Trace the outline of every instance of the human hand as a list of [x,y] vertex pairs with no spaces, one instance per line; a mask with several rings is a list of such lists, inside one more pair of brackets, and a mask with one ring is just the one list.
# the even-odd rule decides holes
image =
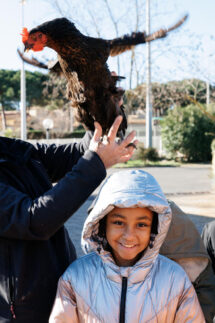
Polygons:
[[107,136],[104,140],[101,140],[102,136],[102,130],[101,125],[97,122],[95,122],[95,129],[93,137],[91,140],[89,148],[92,151],[96,152],[104,163],[105,168],[109,168],[115,164],[128,161],[131,157],[138,142],[137,140],[132,142],[136,134],[133,130],[124,140],[119,143],[116,142],[116,135],[119,127],[122,120],[122,116],[118,116],[111,127]]

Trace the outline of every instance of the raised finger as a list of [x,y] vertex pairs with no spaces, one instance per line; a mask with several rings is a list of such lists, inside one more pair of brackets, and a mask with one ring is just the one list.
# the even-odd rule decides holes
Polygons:
[[108,133],[108,136],[107,137],[109,141],[110,142],[114,141],[116,137],[117,132],[122,121],[122,116],[118,116],[115,120],[110,129]]
[[124,148],[130,143],[131,143],[136,135],[136,133],[137,132],[133,131],[130,133],[129,134],[121,143],[120,145],[123,149]]
[[118,163],[123,163],[128,161],[128,159],[129,161],[132,155],[132,153],[127,153],[129,154],[122,155],[119,160]]
[[136,140],[132,142],[127,145],[126,148],[128,152],[129,153],[133,154],[134,150],[137,149],[138,140]]
[[102,135],[102,129],[101,125],[97,122],[94,122],[94,126],[95,128],[93,136],[93,140],[95,141],[99,141]]

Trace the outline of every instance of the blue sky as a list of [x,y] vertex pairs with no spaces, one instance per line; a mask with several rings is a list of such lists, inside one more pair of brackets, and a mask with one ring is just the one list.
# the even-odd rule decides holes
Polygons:
[[[16,51],[17,47],[22,48],[21,38],[20,34],[21,30],[21,9],[20,0],[0,0],[0,31],[1,29],[0,38],[1,47],[0,56],[0,69],[20,69],[21,63]],[[215,0],[169,0],[171,4],[175,3],[176,12],[172,14],[168,20],[172,17],[170,24],[174,23],[179,18],[186,12],[188,12],[190,16],[185,29],[180,35],[180,40],[185,39],[185,30],[194,33],[198,36],[207,39],[208,35],[213,35],[215,31]],[[57,16],[51,6],[45,0],[26,0],[26,3],[24,7],[24,24],[29,29],[47,20],[53,19]],[[114,69],[116,63],[116,59],[109,61],[110,69]],[[158,26],[162,27],[164,23],[162,20],[157,22],[156,29]],[[40,57],[44,58],[47,52],[43,52],[39,56],[35,55],[35,57]],[[95,4],[97,0],[89,0],[93,4]],[[27,64],[25,69],[32,70]],[[213,66],[213,60],[210,60],[210,66]],[[163,8],[164,12],[169,10],[169,8]],[[122,33],[126,33],[129,31],[125,29]],[[162,0],[157,0],[158,3],[162,3]],[[209,46],[209,41],[207,41],[207,46]],[[49,56],[53,55],[48,52]],[[114,3],[114,1],[110,0],[110,2]],[[168,21],[166,25],[170,25]],[[207,58],[205,55],[205,59],[207,62]],[[193,53],[193,54],[195,58],[195,53]]]

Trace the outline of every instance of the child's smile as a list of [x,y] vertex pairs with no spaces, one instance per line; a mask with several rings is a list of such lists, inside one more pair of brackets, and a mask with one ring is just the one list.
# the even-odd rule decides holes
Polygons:
[[122,266],[132,266],[138,259],[140,253],[147,248],[149,243],[153,216],[153,212],[146,208],[119,208],[115,207],[107,216],[106,235],[108,242],[112,249],[112,253],[117,265]]

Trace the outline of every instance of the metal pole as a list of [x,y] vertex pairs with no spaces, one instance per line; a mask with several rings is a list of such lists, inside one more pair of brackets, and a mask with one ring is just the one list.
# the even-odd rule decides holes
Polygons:
[[[20,97],[21,102],[20,102],[21,120],[21,138],[22,140],[26,140],[27,139],[26,132],[26,89],[25,72],[24,61],[22,60],[21,59],[22,63],[20,77],[21,96]],[[24,6],[25,0],[21,0],[21,21],[22,29],[24,26]]]
[[210,85],[209,81],[206,81],[206,105],[209,106],[210,102]]
[[[147,42],[146,45],[146,146],[147,148],[152,147],[152,113],[151,92],[151,53],[150,42]],[[150,33],[150,0],[146,0],[146,34],[149,35]]]
[[46,129],[46,140],[49,140],[49,130],[51,129]]

